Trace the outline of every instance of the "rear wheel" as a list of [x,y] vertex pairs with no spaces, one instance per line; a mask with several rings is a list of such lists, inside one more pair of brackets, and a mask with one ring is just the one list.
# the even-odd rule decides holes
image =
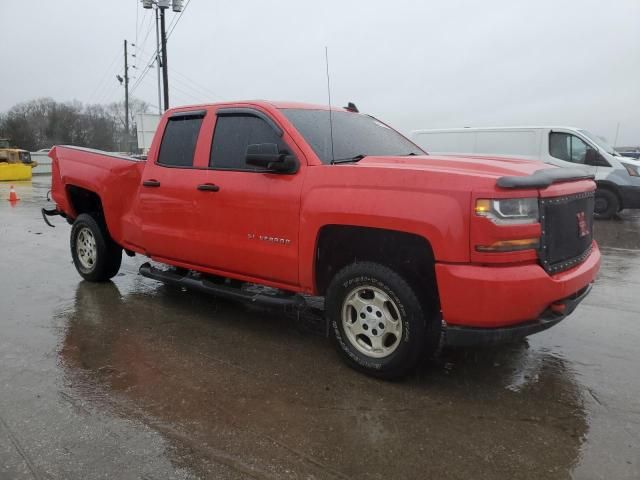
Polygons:
[[81,214],[76,218],[71,231],[70,246],[74,264],[78,272],[84,279],[94,282],[100,282],[108,280],[116,275],[120,269],[122,257],[122,248],[115,243],[108,234],[106,227],[99,224],[91,215]]
[[403,376],[414,368],[422,357],[428,344],[426,340],[428,323],[423,306],[409,283],[396,272],[385,266],[371,262],[353,263],[336,274],[328,288],[326,299],[326,311],[330,324],[331,335],[338,350],[346,362],[352,367],[375,377],[390,379]]
[[621,209],[620,203],[616,194],[609,190],[601,188],[595,192],[595,199],[594,214],[596,218],[605,219],[611,218],[614,215]]

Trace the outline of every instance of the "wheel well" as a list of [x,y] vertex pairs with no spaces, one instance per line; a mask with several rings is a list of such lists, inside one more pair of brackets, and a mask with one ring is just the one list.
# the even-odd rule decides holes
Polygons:
[[71,185],[67,187],[68,196],[71,204],[75,212],[76,216],[83,213],[92,214],[97,220],[101,220],[103,215],[102,203],[100,197],[95,192],[76,186]]
[[619,207],[622,207],[622,198],[620,194],[616,185],[612,183],[605,181],[597,181],[596,184],[597,185],[597,189],[602,189],[607,190],[613,193],[617,198],[619,203]]
[[324,295],[333,276],[344,267],[357,261],[372,261],[388,266],[406,278],[416,288],[416,294],[429,301],[429,305],[439,309],[439,304],[435,271],[435,259],[431,245],[424,237],[404,232],[375,228],[335,225],[329,225],[322,228],[319,234],[316,252],[315,282],[319,295]]

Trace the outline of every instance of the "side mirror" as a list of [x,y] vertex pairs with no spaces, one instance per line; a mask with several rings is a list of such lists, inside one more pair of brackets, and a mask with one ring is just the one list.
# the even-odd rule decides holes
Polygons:
[[608,163],[597,150],[592,148],[587,148],[585,155],[585,165],[596,166],[610,166]]
[[296,173],[298,166],[297,158],[287,152],[280,152],[277,145],[272,143],[263,143],[261,144],[251,144],[247,146],[245,162],[249,165],[265,168],[266,170],[279,173]]
[[595,149],[591,148],[587,148],[585,155],[585,165],[595,166],[597,165],[597,161],[598,153]]

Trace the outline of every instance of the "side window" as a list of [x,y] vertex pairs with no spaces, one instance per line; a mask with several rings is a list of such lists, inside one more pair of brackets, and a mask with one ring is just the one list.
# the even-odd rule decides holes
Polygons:
[[217,117],[211,152],[209,166],[217,169],[240,170],[260,170],[260,168],[247,165],[245,161],[247,146],[251,144],[270,143],[277,144],[280,151],[286,150],[286,146],[270,125],[260,118],[248,115],[226,115]]
[[192,167],[194,159],[194,154],[199,133],[203,118],[201,117],[191,117],[187,116],[170,118],[166,126],[161,144],[157,162],[162,165],[182,167]]
[[549,152],[551,156],[566,161],[578,164],[585,164],[587,151],[590,147],[579,138],[572,134],[556,132],[551,132],[549,139]]

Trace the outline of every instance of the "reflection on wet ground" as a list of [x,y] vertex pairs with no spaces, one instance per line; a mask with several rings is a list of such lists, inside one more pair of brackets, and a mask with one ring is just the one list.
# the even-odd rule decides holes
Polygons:
[[326,338],[315,333],[314,319],[249,308],[159,284],[135,274],[141,259],[128,259],[115,282],[97,285],[80,281],[70,262],[67,243],[69,227],[59,221],[56,230],[43,226],[37,208],[47,188],[44,183],[18,185],[23,201],[11,209],[0,185],[0,239],[3,245],[0,292],[0,478],[374,478],[640,478],[640,379],[635,372],[640,357],[637,294],[640,281],[640,216],[625,215],[623,219],[597,223],[595,233],[605,253],[602,273],[592,293],[574,315],[558,326],[518,344],[496,349],[447,350],[437,362],[426,362],[415,375],[401,382],[381,382],[363,376],[342,365]]

